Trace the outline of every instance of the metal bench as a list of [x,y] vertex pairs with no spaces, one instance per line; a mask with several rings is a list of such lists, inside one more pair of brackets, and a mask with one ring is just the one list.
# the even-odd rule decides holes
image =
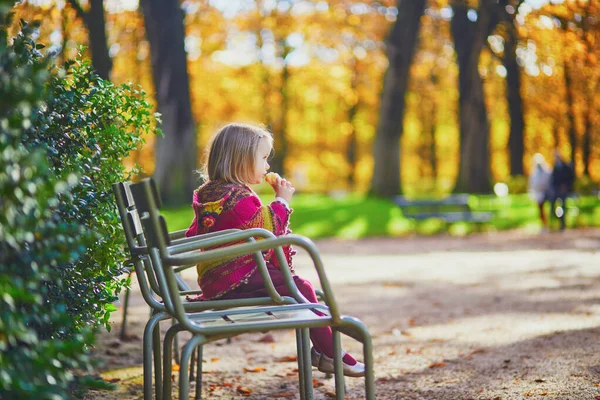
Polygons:
[[394,203],[400,207],[405,218],[421,221],[434,218],[442,220],[447,223],[464,222],[482,223],[489,222],[493,216],[493,212],[476,212],[471,210],[469,203],[469,194],[454,194],[442,199],[418,199],[412,200],[408,199],[403,196],[395,196]]
[[[344,399],[344,380],[342,367],[340,333],[350,336],[363,343],[363,353],[366,370],[365,381],[366,398],[375,399],[374,388],[372,345],[371,338],[365,326],[357,319],[340,314],[316,248],[310,240],[296,235],[275,237],[272,232],[262,229],[251,229],[210,237],[199,237],[181,244],[172,244],[164,218],[160,215],[152,180],[146,179],[139,183],[131,185],[131,191],[142,222],[144,236],[147,242],[145,253],[151,261],[144,267],[151,268],[158,284],[158,293],[163,300],[163,309],[152,318],[156,320],[174,317],[179,322],[170,328],[164,340],[162,397],[166,400],[171,398],[171,360],[172,340],[179,331],[188,331],[193,334],[192,338],[183,348],[179,375],[180,399],[189,399],[189,377],[188,368],[191,356],[197,347],[200,354],[204,343],[244,333],[283,329],[295,329],[297,336],[299,382],[301,399],[313,399],[312,371],[308,328],[330,326],[334,334],[336,393],[338,399]],[[200,302],[207,308],[203,311],[195,311],[181,299],[175,270],[202,262],[253,253],[269,294],[267,299],[221,300]],[[317,271],[323,291],[324,304],[308,303],[296,288],[289,270],[282,269],[287,278],[286,283],[293,298],[282,297],[276,292],[268,275],[267,268],[261,252],[273,248],[280,264],[284,266],[286,262],[281,246],[291,244],[308,252]],[[151,379],[151,366],[150,357],[152,345],[148,334],[144,347],[145,353],[145,378]],[[196,384],[196,399],[201,397],[201,362],[199,362]],[[229,243],[238,243],[245,239],[247,243],[218,248],[213,247]],[[267,301],[270,305],[259,306],[259,301]],[[154,325],[146,329],[153,332]],[[254,238],[264,239],[257,242]]]

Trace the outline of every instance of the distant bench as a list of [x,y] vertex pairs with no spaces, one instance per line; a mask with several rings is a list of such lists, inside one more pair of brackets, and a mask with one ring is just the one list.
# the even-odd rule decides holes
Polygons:
[[395,196],[394,203],[400,207],[405,218],[416,220],[420,221],[433,218],[440,219],[448,223],[461,222],[459,221],[478,223],[482,223],[490,221],[493,216],[493,212],[476,212],[472,211],[468,203],[469,194],[454,194],[442,199],[421,199],[409,200],[402,196]]

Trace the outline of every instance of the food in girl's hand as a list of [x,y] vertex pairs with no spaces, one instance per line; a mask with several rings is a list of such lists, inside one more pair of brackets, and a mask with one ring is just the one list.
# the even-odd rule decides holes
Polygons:
[[272,172],[265,174],[265,180],[268,184],[272,186],[276,184],[277,180],[277,178],[280,178],[279,174]]

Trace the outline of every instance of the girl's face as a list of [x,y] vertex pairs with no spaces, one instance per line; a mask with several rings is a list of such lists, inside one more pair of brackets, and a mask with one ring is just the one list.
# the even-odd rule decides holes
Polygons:
[[271,152],[271,147],[269,143],[266,138],[261,138],[255,155],[254,166],[252,177],[252,182],[249,184],[257,184],[261,183],[270,166],[267,160]]

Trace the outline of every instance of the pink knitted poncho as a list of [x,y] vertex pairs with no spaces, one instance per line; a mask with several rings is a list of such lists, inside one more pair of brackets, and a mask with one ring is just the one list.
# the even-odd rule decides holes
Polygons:
[[[246,185],[230,183],[219,181],[209,181],[196,190],[193,196],[194,220],[186,233],[187,237],[228,229],[265,228],[278,236],[290,233],[289,226],[289,219],[291,212],[282,202],[275,201],[265,207],[255,192]],[[198,277],[198,282],[202,292],[201,299],[205,300],[218,298],[244,283],[256,272],[257,267],[253,254],[238,257],[202,263],[197,265]],[[266,262],[279,267],[273,250],[263,251],[263,256]],[[287,245],[283,249],[288,263],[287,267],[292,269],[292,256],[295,252]]]

